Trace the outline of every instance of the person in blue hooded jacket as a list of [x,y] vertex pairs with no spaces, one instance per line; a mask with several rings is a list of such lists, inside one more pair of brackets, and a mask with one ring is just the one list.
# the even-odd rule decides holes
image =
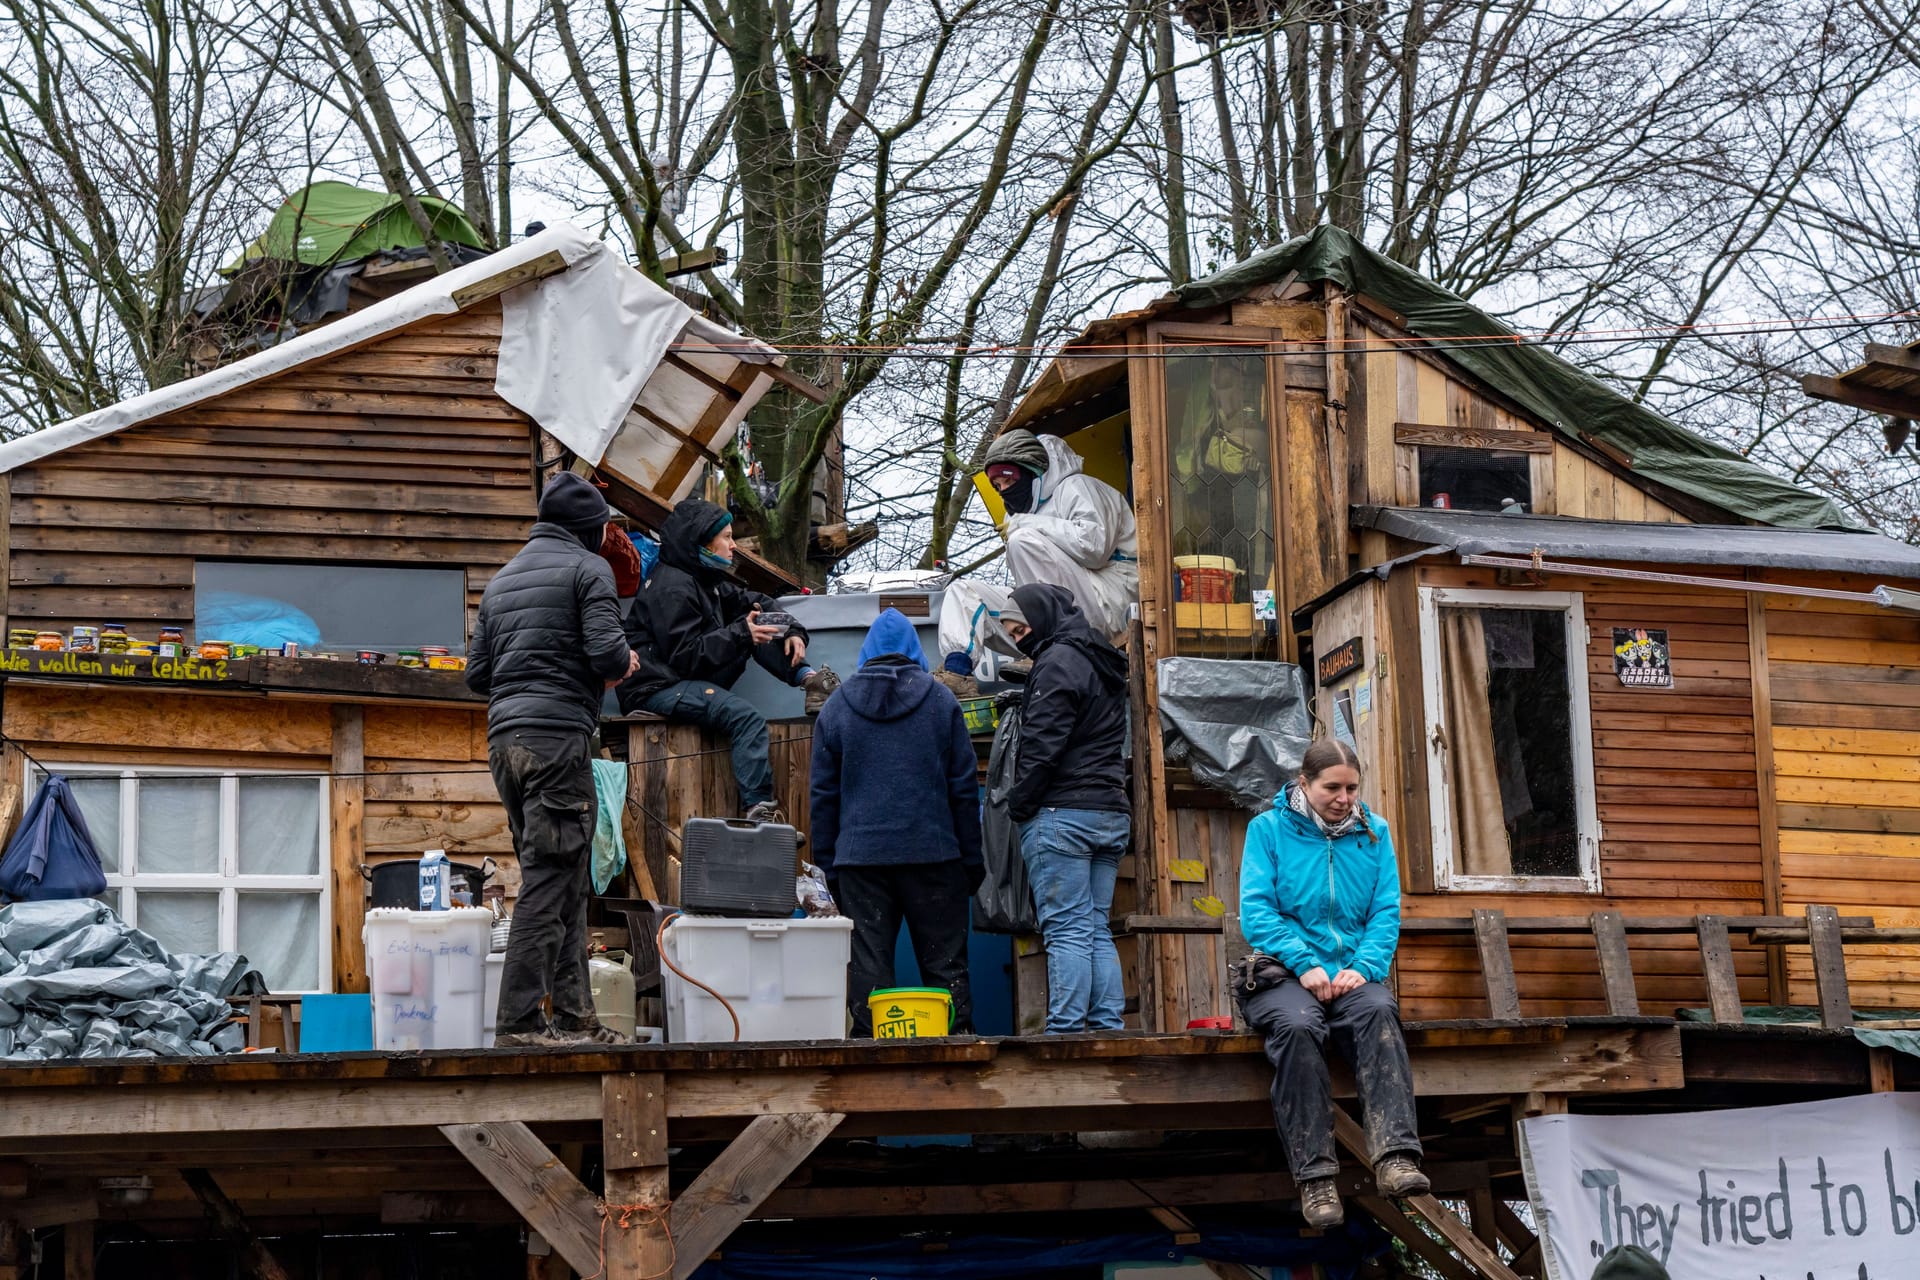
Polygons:
[[1359,758],[1345,743],[1324,739],[1306,750],[1299,779],[1289,783],[1249,826],[1241,867],[1240,928],[1255,952],[1234,967],[1234,992],[1247,1021],[1262,1037],[1276,1073],[1271,1095],[1275,1121],[1309,1225],[1323,1229],[1343,1222],[1330,1076],[1323,1051],[1329,1038],[1352,1067],[1360,1095],[1378,1191],[1387,1198],[1423,1194],[1430,1186],[1421,1168],[1411,1071],[1394,995],[1384,984],[1397,946],[1400,922],[1399,869],[1387,825],[1359,801]]
[[860,669],[828,698],[815,725],[811,762],[810,812],[813,861],[825,872],[836,903],[855,926],[848,975],[848,1006],[856,1038],[872,1035],[868,994],[894,986],[894,947],[904,919],[925,985],[947,989],[953,998],[952,1033],[969,1034],[972,1028],[967,956],[970,900],[984,877],[976,753],[954,694],[933,679],[913,624],[897,610],[887,608],[871,626],[859,655]]

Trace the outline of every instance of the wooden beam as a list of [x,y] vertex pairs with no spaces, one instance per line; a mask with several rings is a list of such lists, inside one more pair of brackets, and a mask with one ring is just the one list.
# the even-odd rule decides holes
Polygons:
[[1395,422],[1395,443],[1403,445],[1421,445],[1494,451],[1551,454],[1555,438],[1547,432],[1507,430],[1488,428],[1479,429],[1403,422]]
[[62,1245],[64,1280],[95,1280],[95,1230],[92,1220],[68,1223],[63,1230]]
[[522,1122],[442,1125],[441,1130],[449,1140],[544,1239],[582,1276],[602,1273],[599,1203]]
[[1866,411],[1901,417],[1920,416],[1920,394],[1903,395],[1896,392],[1861,386],[1829,376],[1809,374],[1801,378],[1802,392],[1811,397],[1841,404]]
[[1609,1014],[1616,1016],[1638,1016],[1640,1012],[1630,955],[1620,913],[1616,911],[1593,912],[1590,918]]
[[845,1117],[838,1112],[760,1115],[672,1203],[673,1280],[687,1280],[796,1168],[800,1166]]
[[12,1221],[29,1230],[38,1230],[83,1221],[92,1221],[101,1215],[96,1194],[92,1190],[59,1192],[8,1203],[0,1209],[0,1216]]
[[1392,1202],[1375,1196],[1357,1196],[1356,1200],[1382,1227],[1406,1245],[1408,1249],[1446,1280],[1474,1280],[1474,1273],[1439,1241],[1398,1209]]
[[1837,911],[1831,906],[1812,904],[1806,910],[1815,981],[1823,1026],[1830,1029],[1843,1029],[1853,1024],[1844,953]]
[[1173,915],[1126,915],[1119,928],[1113,931],[1118,936],[1149,934],[1221,934],[1224,928],[1222,919],[1198,915],[1189,916]]
[[225,1194],[205,1169],[183,1168],[179,1171],[182,1179],[201,1202],[209,1221],[217,1233],[237,1246],[240,1253],[240,1266],[255,1280],[290,1280],[288,1273],[254,1232],[237,1206]]
[[1744,1017],[1726,924],[1720,916],[1703,913],[1698,922],[1699,946],[1712,1019],[1716,1023],[1742,1023]]
[[360,705],[336,704],[332,710],[331,751],[331,778],[328,784],[329,807],[329,873],[331,881],[332,989],[340,993],[369,990],[363,931],[365,920],[366,882],[358,869],[365,858],[365,816],[366,804],[364,711]]
[[1491,1017],[1497,1020],[1518,1020],[1521,1015],[1511,951],[1503,911],[1483,908],[1473,911],[1473,930],[1480,959],[1483,979]]
[[728,252],[723,245],[660,258],[660,267],[663,277],[668,278],[705,271],[728,263]]
[[[1436,1229],[1476,1273],[1488,1280],[1520,1280],[1498,1256],[1497,1251],[1486,1246],[1463,1221],[1431,1194],[1404,1197],[1404,1202]],[[1343,1108],[1336,1106],[1334,1112],[1335,1132],[1340,1144],[1366,1164],[1372,1164],[1364,1130]],[[1378,1206],[1386,1201],[1375,1197],[1361,1197],[1362,1204],[1378,1218]]]
[[485,300],[496,297],[508,290],[566,270],[569,266],[563,255],[555,250],[455,290],[451,296],[457,308],[466,310]]
[[[1506,916],[1503,923],[1507,934],[1585,934],[1591,929],[1590,916],[1558,916],[1526,917]],[[1668,916],[1664,917],[1623,917],[1623,929],[1630,935],[1669,934],[1692,934],[1697,928],[1698,916]],[[1427,917],[1403,919],[1402,934],[1423,935],[1473,934],[1476,928],[1472,917]],[[1731,933],[1751,933],[1757,930],[1798,929],[1804,942],[1805,918],[1790,916],[1722,916],[1722,923]],[[1843,929],[1869,929],[1874,928],[1871,916],[1844,916],[1838,921]]]
[[1915,374],[1920,374],[1920,349],[1876,343],[1867,343],[1865,349],[1865,365],[1878,366],[1883,369]]
[[1895,1092],[1894,1066],[1893,1049],[1874,1046],[1868,1048],[1868,1059],[1870,1088],[1873,1093]]
[[[1779,843],[1779,821],[1773,749],[1773,724],[1766,598],[1749,594],[1746,605],[1759,823],[1759,834],[1764,910],[1773,915],[1784,911]],[[1787,979],[1784,955],[1776,947],[1767,952],[1769,1002],[1780,1006],[1788,1003]]]
[[614,1072],[602,1077],[604,1174],[604,1255],[601,1262],[606,1277],[660,1277],[692,1274],[679,1270],[682,1257],[696,1266],[712,1251],[678,1241],[678,1231],[669,1232],[670,1197],[665,1076],[657,1072]]

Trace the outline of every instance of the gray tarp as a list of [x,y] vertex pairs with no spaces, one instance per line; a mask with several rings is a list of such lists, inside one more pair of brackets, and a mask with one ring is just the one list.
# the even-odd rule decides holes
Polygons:
[[1192,658],[1166,658],[1157,665],[1158,704],[1167,763],[1189,766],[1198,782],[1230,795],[1238,805],[1256,812],[1267,808],[1283,783],[1297,774],[1312,733],[1308,694],[1300,668],[1285,663]]
[[1214,307],[1295,272],[1302,282],[1332,281],[1350,293],[1364,294],[1405,317],[1408,332],[1433,342],[1449,359],[1527,408],[1559,432],[1577,439],[1583,432],[1629,455],[1632,471],[1728,511],[1765,524],[1805,528],[1858,527],[1825,497],[1799,488],[1735,452],[1701,438],[1622,394],[1540,345],[1497,340],[1515,331],[1432,281],[1368,248],[1345,231],[1323,226],[1174,291],[1182,305],[1193,308]]
[[0,908],[0,1058],[25,1059],[208,1056],[244,1049],[243,1031],[234,1022],[226,997],[265,989],[241,955],[172,956],[153,938],[125,924],[106,905],[87,899],[13,903]]

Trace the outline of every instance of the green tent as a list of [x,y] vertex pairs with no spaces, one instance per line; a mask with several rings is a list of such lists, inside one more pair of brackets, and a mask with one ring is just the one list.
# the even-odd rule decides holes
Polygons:
[[[339,181],[318,182],[291,194],[276,211],[267,231],[221,270],[230,276],[254,259],[272,259],[313,266],[361,259],[384,251],[422,247],[426,243],[398,195],[365,190]],[[488,248],[462,210],[447,201],[421,195],[418,200],[432,219],[434,235],[443,242],[484,251]]]
[[1510,397],[1560,432],[1578,439],[1583,433],[1626,454],[1634,472],[1758,523],[1801,528],[1859,528],[1827,498],[1793,485],[1738,453],[1696,435],[1620,393],[1540,345],[1497,340],[1515,331],[1432,281],[1370,249],[1343,230],[1322,227],[1175,290],[1180,304],[1195,308],[1215,307],[1296,272],[1302,282],[1331,281],[1350,293],[1365,294],[1405,317],[1408,332],[1435,343],[1451,361]]

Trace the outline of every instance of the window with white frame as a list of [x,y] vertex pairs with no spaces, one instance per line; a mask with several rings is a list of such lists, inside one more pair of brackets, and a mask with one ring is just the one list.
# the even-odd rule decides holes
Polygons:
[[[222,772],[48,764],[69,780],[100,854],[109,887],[103,897],[125,921],[154,937],[172,953],[193,954],[238,950],[278,993],[327,991],[331,976],[327,790],[325,777],[238,771]],[[28,782],[37,787],[41,774],[33,769]]]
[[1430,800],[1436,889],[1598,892],[1598,829],[1586,656],[1588,636],[1580,593],[1422,588],[1418,592]]

